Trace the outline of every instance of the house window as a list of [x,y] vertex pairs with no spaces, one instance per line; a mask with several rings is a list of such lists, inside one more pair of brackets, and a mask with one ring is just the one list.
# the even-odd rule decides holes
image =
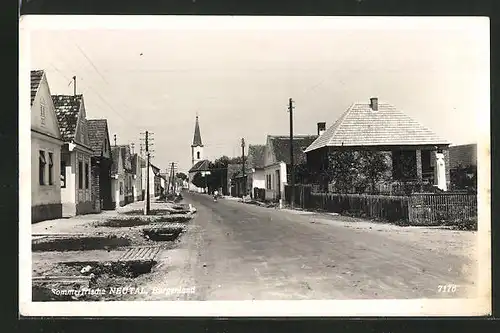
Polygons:
[[44,185],[45,183],[45,164],[46,166],[45,152],[42,150],[40,150],[39,153],[39,183],[40,185]]
[[89,187],[89,164],[87,163],[85,163],[85,188],[88,189]]
[[197,159],[200,159],[200,152],[197,152]]
[[65,161],[61,161],[60,179],[61,187],[61,188],[65,188],[66,186],[66,165]]
[[49,151],[48,156],[49,162],[48,169],[49,173],[48,175],[48,179],[49,185],[53,185],[53,153],[50,153]]
[[82,189],[83,181],[83,163],[84,162],[80,161],[78,163],[78,188],[81,189]]
[[46,113],[45,107],[45,103],[43,99],[41,99],[40,104],[40,114],[41,124],[44,125],[45,125]]
[[119,194],[122,195],[123,193],[123,182],[120,182],[119,190]]

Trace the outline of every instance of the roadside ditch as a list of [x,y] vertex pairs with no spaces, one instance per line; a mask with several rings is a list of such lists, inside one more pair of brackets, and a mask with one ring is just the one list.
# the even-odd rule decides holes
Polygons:
[[122,300],[131,294],[144,292],[136,282],[138,277],[151,273],[159,262],[158,254],[162,251],[176,248],[180,237],[188,230],[188,223],[193,217],[192,211],[181,205],[176,205],[167,209],[154,209],[150,215],[144,216],[142,210],[138,210],[119,213],[101,221],[92,222],[90,231],[85,233],[33,235],[32,242],[33,271],[32,294],[32,301],[87,301]]

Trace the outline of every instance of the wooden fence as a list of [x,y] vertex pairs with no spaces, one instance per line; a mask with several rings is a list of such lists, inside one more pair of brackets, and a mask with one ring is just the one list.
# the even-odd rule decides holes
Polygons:
[[409,197],[409,221],[416,224],[437,224],[444,223],[453,224],[457,222],[469,221],[477,218],[477,195],[465,193],[441,193],[439,194],[414,194]]
[[[295,193],[295,207],[310,210],[317,210],[370,218],[380,219],[392,222],[398,222],[406,224],[419,225],[458,224],[477,219],[477,195],[464,193],[423,193],[400,196],[357,194],[319,193],[313,193],[311,186],[296,186]],[[285,191],[285,201],[290,205],[290,186],[286,186]]]

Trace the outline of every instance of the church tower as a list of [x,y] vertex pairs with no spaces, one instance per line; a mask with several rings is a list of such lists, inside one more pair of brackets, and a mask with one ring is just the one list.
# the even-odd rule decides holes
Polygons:
[[202,160],[203,160],[203,146],[200,132],[198,116],[196,116],[195,130],[194,133],[193,144],[191,145],[192,153],[192,166],[193,166],[198,162]]

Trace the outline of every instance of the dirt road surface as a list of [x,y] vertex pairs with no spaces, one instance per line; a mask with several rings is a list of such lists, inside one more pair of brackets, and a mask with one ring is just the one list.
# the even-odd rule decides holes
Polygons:
[[145,288],[157,292],[131,296],[135,300],[288,300],[314,299],[390,299],[474,297],[476,292],[474,251],[476,236],[475,232],[445,230],[425,228],[400,227],[339,217],[265,208],[224,199],[214,202],[211,197],[197,194],[185,194],[185,201],[196,206],[198,212],[175,249],[161,252],[160,262],[151,273],[138,278],[138,283]]

